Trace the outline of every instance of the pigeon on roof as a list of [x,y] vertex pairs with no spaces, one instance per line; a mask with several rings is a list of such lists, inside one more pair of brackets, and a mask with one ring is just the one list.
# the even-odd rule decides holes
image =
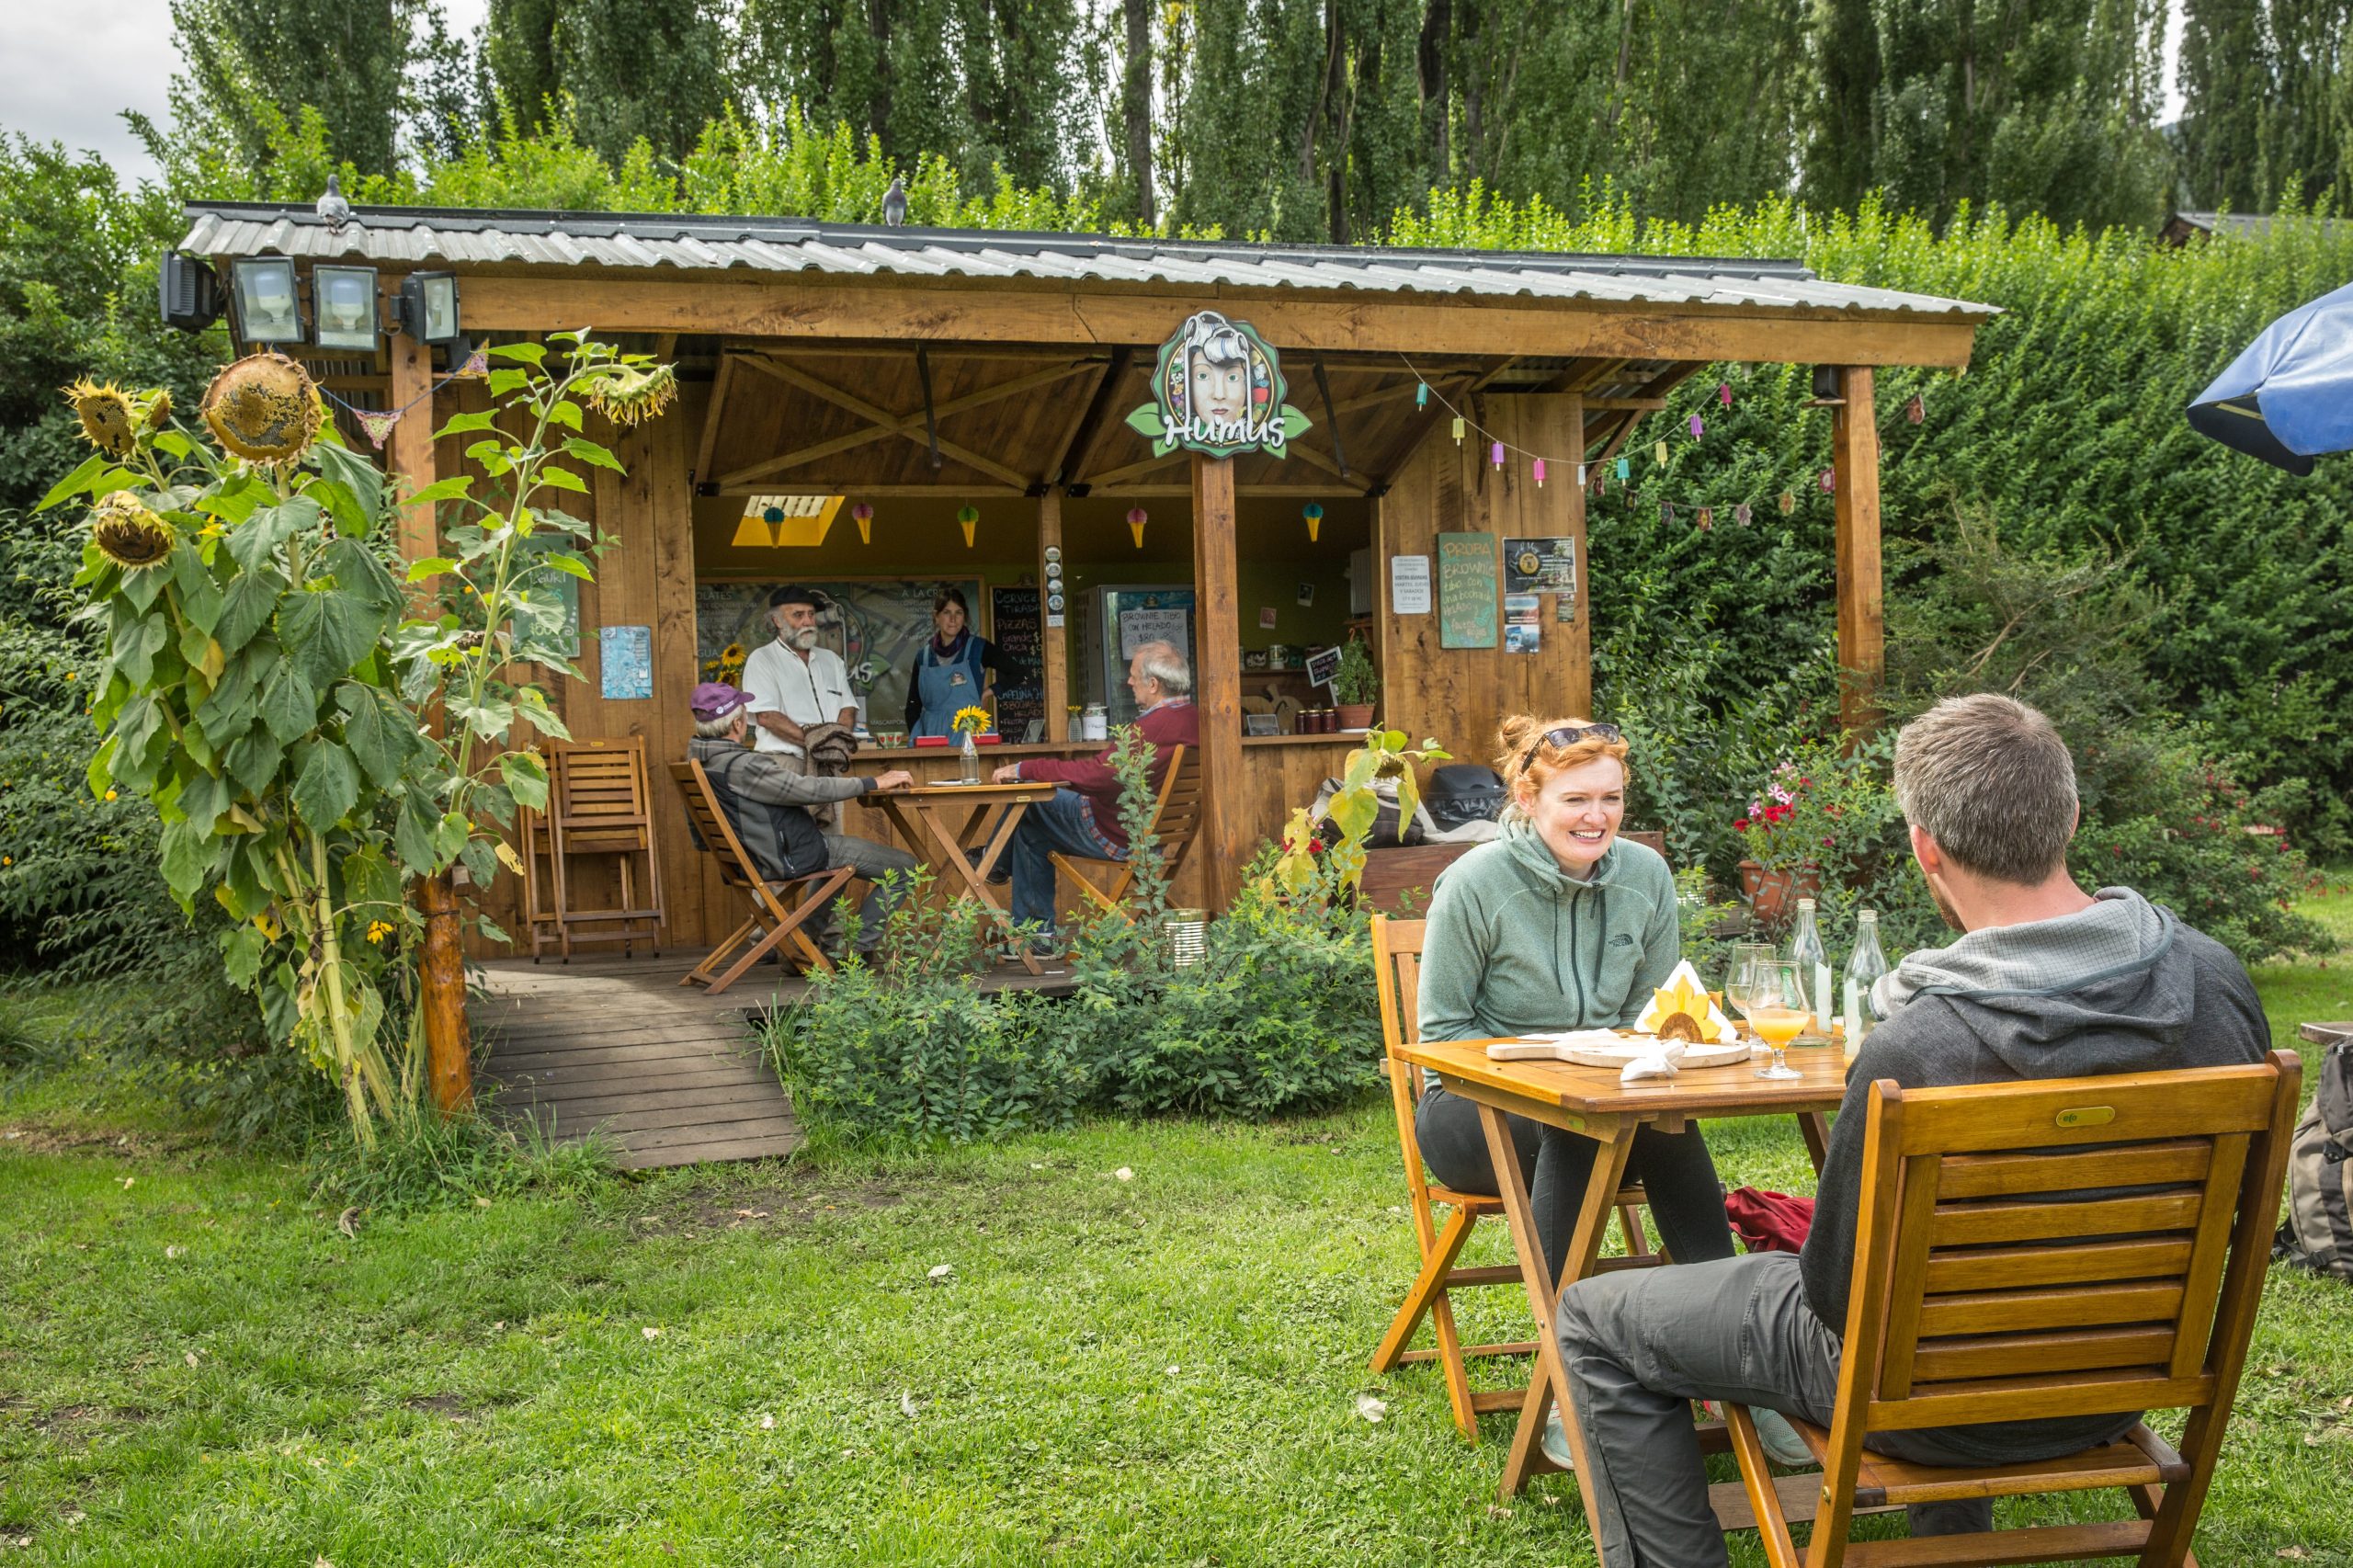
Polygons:
[[896,227],[904,225],[907,208],[907,200],[902,176],[894,176],[883,199],[883,219],[886,226]]
[[325,190],[317,200],[315,210],[332,228],[338,231],[354,219],[353,209],[339,188],[339,176],[331,171]]

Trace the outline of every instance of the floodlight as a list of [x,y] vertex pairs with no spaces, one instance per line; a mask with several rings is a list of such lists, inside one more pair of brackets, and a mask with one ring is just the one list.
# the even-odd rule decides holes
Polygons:
[[400,322],[402,333],[426,345],[445,347],[455,344],[461,335],[458,279],[449,272],[412,272],[403,279],[400,293]]
[[381,335],[378,298],[378,270],[372,267],[317,266],[313,272],[314,341],[320,348],[339,349],[372,355],[380,346]]
[[241,258],[233,263],[233,274],[237,338],[242,342],[271,344],[299,342],[303,338],[294,262],[290,258],[277,256]]
[[222,303],[218,277],[203,260],[175,251],[165,251],[161,259],[158,275],[160,316],[165,324],[187,331],[201,331],[218,320]]

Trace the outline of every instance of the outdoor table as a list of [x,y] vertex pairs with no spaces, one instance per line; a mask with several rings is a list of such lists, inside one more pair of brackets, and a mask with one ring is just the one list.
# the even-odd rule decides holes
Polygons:
[[[1486,1056],[1487,1040],[1406,1043],[1399,1052],[1410,1063],[1434,1071],[1449,1093],[1477,1102],[1521,1275],[1538,1325],[1536,1359],[1498,1491],[1507,1502],[1533,1473],[1557,1469],[1541,1454],[1540,1438],[1555,1390],[1566,1388],[1564,1363],[1554,1330],[1554,1306],[1565,1286],[1593,1275],[1613,1199],[1624,1178],[1635,1129],[1648,1123],[1667,1133],[1683,1132],[1693,1119],[1794,1114],[1818,1173],[1826,1149],[1825,1114],[1838,1108],[1846,1089],[1846,1062],[1838,1048],[1793,1048],[1787,1057],[1802,1076],[1786,1080],[1758,1079],[1749,1062],[1685,1070],[1675,1078],[1620,1085],[1617,1071],[1549,1061],[1498,1062]],[[1593,1163],[1564,1263],[1565,1278],[1555,1285],[1543,1260],[1525,1173],[1506,1120],[1508,1112],[1595,1139],[1603,1147]],[[1582,1435],[1575,1420],[1564,1422],[1589,1522],[1595,1518]]]
[[[864,808],[882,811],[915,856],[931,867],[940,885],[951,894],[966,892],[978,900],[993,922],[1009,932],[1013,921],[1008,907],[992,893],[987,881],[1029,805],[1051,798],[1056,787],[1050,783],[965,783],[937,781],[920,782],[906,790],[870,792],[857,798]],[[1024,946],[1018,958],[1031,974],[1043,973],[1039,963]],[[951,831],[945,813],[961,807],[966,813],[961,827]],[[976,859],[972,853],[976,841],[983,846]]]
[[2324,1046],[2332,1046],[2353,1039],[2353,1020],[2307,1022],[2301,1026],[2300,1033],[2306,1041]]

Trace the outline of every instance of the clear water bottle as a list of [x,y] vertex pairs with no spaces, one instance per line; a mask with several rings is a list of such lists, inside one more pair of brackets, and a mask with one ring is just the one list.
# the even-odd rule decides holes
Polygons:
[[1826,1040],[1832,1010],[1833,993],[1828,955],[1819,932],[1815,899],[1802,897],[1798,903],[1799,915],[1788,958],[1799,966],[1801,983],[1805,986],[1809,1008],[1813,1015],[1808,1032]]
[[1855,948],[1846,967],[1844,982],[1846,1047],[1849,1055],[1858,1050],[1877,1021],[1870,998],[1873,984],[1890,971],[1881,945],[1877,912],[1867,908],[1859,912]]
[[978,784],[981,780],[981,764],[973,734],[969,730],[962,733],[960,756],[961,769],[961,781],[966,784]]

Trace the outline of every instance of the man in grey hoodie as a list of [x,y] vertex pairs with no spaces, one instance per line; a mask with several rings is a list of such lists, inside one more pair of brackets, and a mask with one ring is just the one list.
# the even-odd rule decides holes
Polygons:
[[[1874,1081],[1893,1078],[1905,1088],[2254,1063],[2269,1049],[2268,1028],[2248,975],[2228,950],[2127,888],[2084,893],[2064,863],[2079,814],[2072,757],[2040,712],[1988,693],[1942,701],[1901,733],[1893,776],[1915,856],[1939,913],[1962,936],[1949,947],[1911,954],[1874,991],[1885,1020],[1859,1051],[1822,1171],[1813,1225],[1802,1254],[1761,1253],[1714,1263],[1598,1276],[1567,1290],[1557,1319],[1574,1412],[1585,1436],[1606,1568],[1708,1568],[1726,1562],[1687,1402],[1722,1398],[1828,1424],[1836,1390],[1859,1210],[1866,1098]],[[1964,1465],[2052,1459],[2117,1438],[2138,1420],[2137,1413],[1873,1434],[1868,1445],[1900,1460]],[[1915,1535],[1990,1528],[1991,1506],[1984,1500],[1912,1508]]]

